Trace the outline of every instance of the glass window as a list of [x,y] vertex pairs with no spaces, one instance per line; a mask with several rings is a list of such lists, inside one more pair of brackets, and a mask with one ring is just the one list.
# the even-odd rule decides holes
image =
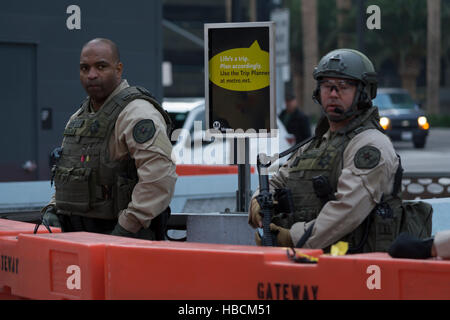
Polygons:
[[397,108],[404,109],[411,109],[415,107],[415,103],[409,95],[404,93],[393,93],[387,94],[383,93],[381,94],[377,94],[377,97],[373,101],[373,105],[377,106],[380,109],[393,109]]
[[409,109],[414,108],[415,104],[411,97],[407,94],[395,93],[390,95],[391,100],[393,105],[398,108]]

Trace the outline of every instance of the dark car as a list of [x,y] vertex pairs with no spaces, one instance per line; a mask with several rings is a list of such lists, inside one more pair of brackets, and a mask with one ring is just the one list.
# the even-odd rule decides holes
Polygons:
[[412,141],[415,148],[424,148],[425,146],[430,126],[424,112],[412,98],[407,90],[399,88],[378,88],[376,99],[373,99],[373,104],[379,108],[380,118],[380,123],[392,141]]

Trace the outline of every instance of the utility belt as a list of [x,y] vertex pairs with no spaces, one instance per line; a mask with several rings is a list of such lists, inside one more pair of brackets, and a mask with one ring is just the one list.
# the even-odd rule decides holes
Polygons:
[[[111,233],[118,221],[117,219],[103,219],[88,217],[77,215],[72,215],[56,214],[61,225],[62,232],[78,232],[82,231],[89,232],[107,234]],[[167,226],[171,213],[170,207],[168,207],[150,222],[151,224],[149,228],[143,228],[136,233],[135,238],[147,240],[165,240],[166,236]]]

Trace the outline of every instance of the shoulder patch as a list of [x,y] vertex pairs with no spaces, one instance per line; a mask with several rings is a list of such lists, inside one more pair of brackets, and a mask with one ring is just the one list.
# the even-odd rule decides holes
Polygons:
[[376,147],[370,146],[364,146],[358,150],[355,156],[354,161],[355,167],[361,169],[371,169],[377,166],[380,160],[381,156],[381,152]]
[[133,132],[133,136],[136,142],[140,144],[144,143],[151,139],[154,135],[156,131],[154,123],[151,119],[146,119],[138,122],[134,127]]

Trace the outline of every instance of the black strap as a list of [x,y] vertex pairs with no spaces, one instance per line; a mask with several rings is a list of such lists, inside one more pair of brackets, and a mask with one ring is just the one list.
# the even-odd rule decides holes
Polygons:
[[302,248],[308,239],[310,238],[315,222],[314,221],[311,225],[302,236],[297,243],[296,248]]
[[404,171],[401,164],[401,157],[397,154],[396,154],[398,158],[399,162],[399,163],[395,176],[393,188],[392,196],[396,196],[401,190],[401,186],[403,174],[403,170]]
[[279,154],[278,158],[282,158],[297,150],[304,145],[311,141],[316,137],[314,136],[312,136],[291,147]]
[[45,226],[45,227],[48,231],[49,233],[53,233],[52,232],[48,224],[44,221],[42,217],[41,217],[39,221],[36,223],[33,234],[36,234],[41,224]]

